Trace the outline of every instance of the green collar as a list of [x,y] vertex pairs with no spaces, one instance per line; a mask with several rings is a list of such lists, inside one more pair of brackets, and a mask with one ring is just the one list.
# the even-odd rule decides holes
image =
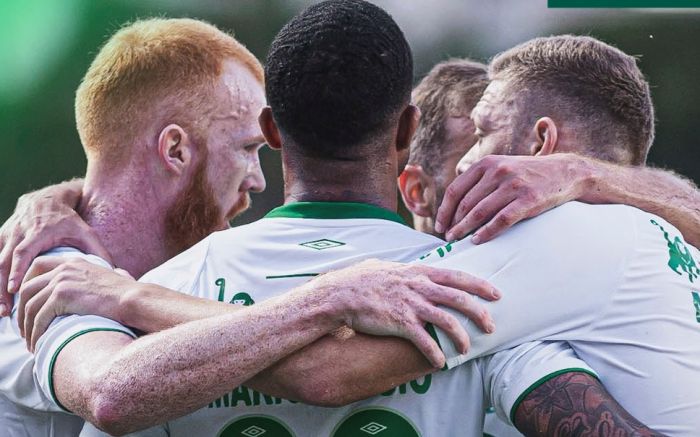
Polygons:
[[295,202],[275,208],[268,213],[264,218],[301,218],[324,219],[357,219],[364,218],[383,219],[393,221],[401,224],[406,225],[403,219],[396,213],[380,207],[362,203],[346,202]]

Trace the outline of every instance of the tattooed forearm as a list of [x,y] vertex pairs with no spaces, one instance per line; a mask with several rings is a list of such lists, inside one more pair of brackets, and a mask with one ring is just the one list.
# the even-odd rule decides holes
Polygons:
[[650,429],[633,417],[621,406],[617,403],[596,378],[585,373],[572,372],[556,376],[538,387],[521,402],[517,409],[514,422],[518,430],[527,436],[551,436],[562,437],[567,436],[594,437],[647,437],[664,435]]

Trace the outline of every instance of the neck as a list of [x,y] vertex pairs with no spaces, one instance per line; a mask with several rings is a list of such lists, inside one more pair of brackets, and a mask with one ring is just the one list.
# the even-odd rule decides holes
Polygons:
[[[89,171],[85,183],[83,196],[78,211],[83,218],[97,234],[101,241],[112,257],[115,266],[124,269],[137,278],[175,255],[166,246],[166,241],[162,197],[157,196],[157,189],[148,182],[148,178],[129,175],[90,177]],[[139,189],[133,190],[136,185]]]
[[331,161],[314,158],[302,158],[292,159],[285,153],[283,148],[284,185],[285,189],[285,204],[300,201],[357,202],[374,205],[395,212],[397,208],[397,167],[396,158],[373,159],[371,163],[365,160],[353,161]]

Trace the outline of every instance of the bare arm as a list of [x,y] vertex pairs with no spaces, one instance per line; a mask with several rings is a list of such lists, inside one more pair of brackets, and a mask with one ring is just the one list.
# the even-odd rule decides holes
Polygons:
[[554,154],[547,156],[488,156],[467,167],[447,189],[436,219],[436,230],[447,230],[447,240],[459,239],[476,229],[472,240],[477,243],[488,241],[523,219],[533,217],[570,200],[579,200],[590,203],[618,203],[630,205],[662,217],[680,229],[687,241],[694,245],[700,244],[700,191],[693,183],[671,172],[652,168],[620,166],[573,154]]
[[580,157],[584,166],[589,165],[590,187],[582,192],[580,200],[589,203],[617,203],[630,205],[664,218],[679,229],[687,241],[696,247],[700,246],[700,191],[693,182],[669,171],[646,167],[624,167]]
[[59,354],[53,372],[55,397],[68,409],[90,421],[110,434],[120,434],[148,427],[191,412],[235,387],[278,359],[309,343],[342,324],[342,317],[326,294],[297,292],[283,300],[271,300],[238,312],[181,325],[175,328],[134,340],[124,334],[98,331],[88,333],[69,343]]
[[[353,267],[326,274],[283,296],[220,316],[186,324],[132,341],[126,335],[100,332],[86,334],[72,341],[60,354],[54,375],[57,399],[68,408],[111,432],[122,432],[149,426],[189,412],[215,399],[281,358],[343,325],[375,335],[391,335],[408,339],[413,343],[418,362],[427,363],[421,354],[428,356],[433,368],[444,365],[444,356],[423,326],[429,322],[447,331],[461,350],[468,348],[468,336],[454,317],[436,308],[437,304],[447,305],[486,319],[483,307],[474,304],[465,291],[451,287],[480,283],[484,294],[493,290],[491,286],[462,273],[417,266],[402,266],[395,263],[368,261]],[[29,307],[32,301],[45,295],[40,292],[31,293],[27,303],[24,291],[41,284],[42,290],[60,288],[76,282],[76,265],[89,263],[79,260],[71,260],[28,281],[20,293],[20,304]],[[378,340],[373,349],[375,358],[386,352],[384,338],[367,336]],[[338,360],[323,349],[326,359]],[[47,300],[66,293],[48,294]],[[90,268],[111,272],[96,266]],[[355,368],[341,369],[347,373]],[[288,372],[278,378],[290,377]],[[84,388],[75,391],[76,384]]]
[[586,373],[564,373],[553,378],[533,390],[518,406],[514,418],[514,423],[518,430],[527,436],[549,436],[572,435],[587,437],[613,436],[618,437],[647,437],[664,435],[650,429],[637,420],[615,401],[597,379]]
[[328,407],[338,407],[377,395],[397,386],[432,372],[436,370],[411,343],[401,338],[372,336],[353,332],[345,327],[331,335],[327,335],[267,368],[245,383],[245,385],[261,392],[284,398],[297,400],[307,404]]

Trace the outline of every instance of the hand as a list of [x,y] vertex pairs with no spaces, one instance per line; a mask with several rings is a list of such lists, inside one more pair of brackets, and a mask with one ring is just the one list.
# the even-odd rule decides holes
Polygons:
[[505,156],[495,155],[487,156],[468,167],[467,171],[459,175],[449,186],[437,214],[435,227],[438,232],[446,232],[446,240],[452,241],[463,237],[479,227],[472,237],[472,242],[478,244],[492,239],[519,221],[536,216],[552,208],[580,197],[588,180],[586,158],[572,154],[554,154],[546,156]]
[[403,337],[411,341],[423,353],[433,366],[439,368],[444,365],[445,357],[437,344],[425,329],[426,323],[431,323],[445,331],[452,339],[459,350],[466,352],[469,346],[468,334],[456,318],[436,305],[444,305],[460,311],[473,321],[483,330],[489,333],[495,331],[495,326],[484,306],[471,297],[470,293],[488,300],[496,300],[501,294],[487,282],[462,272],[417,265],[410,265],[374,260],[369,260],[348,268],[325,274],[305,284],[316,292],[328,290],[332,301],[339,310],[342,322],[354,330],[368,334]]
[[19,199],[15,212],[0,229],[0,304],[0,317],[8,315],[14,299],[9,293],[16,292],[34,258],[41,253],[58,246],[72,246],[84,252],[95,254],[111,263],[111,258],[96,234],[75,211],[81,197],[82,181],[71,181],[49,187],[24,195]]
[[27,279],[22,285],[19,293],[18,314],[18,323],[21,335],[25,338],[29,350],[33,351],[39,338],[46,330],[55,317],[68,314],[90,315],[98,315],[120,321],[121,299],[136,281],[127,273],[121,269],[111,270],[91,263],[83,259],[42,256],[33,262],[27,274]]

